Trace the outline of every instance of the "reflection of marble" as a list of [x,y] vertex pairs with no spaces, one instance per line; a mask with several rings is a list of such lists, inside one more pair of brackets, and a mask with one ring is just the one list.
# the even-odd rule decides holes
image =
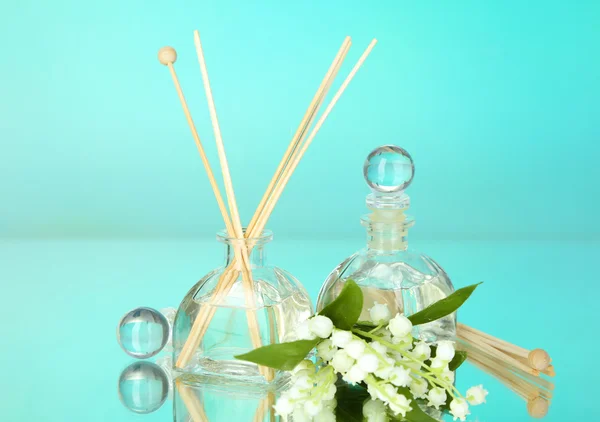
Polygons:
[[270,422],[280,422],[281,418],[276,416],[272,407],[280,390],[272,388],[261,388],[249,389],[247,385],[241,384],[237,385],[230,383],[224,385],[216,378],[183,375],[173,381],[174,397],[174,422],[206,422],[235,421]]
[[163,370],[155,364],[148,362],[135,362],[124,369],[120,376],[118,385],[119,397],[122,403],[132,412],[144,414],[151,413],[157,410],[162,406],[166,399],[169,391],[169,379]]

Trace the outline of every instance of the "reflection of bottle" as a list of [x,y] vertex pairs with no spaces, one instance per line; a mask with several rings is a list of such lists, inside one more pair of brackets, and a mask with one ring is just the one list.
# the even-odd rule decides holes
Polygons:
[[173,422],[211,422],[232,421],[281,422],[285,419],[275,414],[273,407],[278,396],[283,391],[272,385],[266,388],[248,388],[247,383],[237,383],[233,382],[225,384],[213,377],[183,375],[174,380],[173,387],[174,391]]
[[[414,175],[414,164],[408,152],[398,146],[386,145],[376,149],[368,156],[364,166],[364,177],[373,192],[367,196],[367,206],[372,212],[362,218],[362,224],[367,230],[367,247],[352,255],[335,268],[324,283],[320,293],[317,308],[321,309],[329,303],[338,295],[347,279],[352,279],[362,288],[364,296],[364,305],[360,320],[369,320],[369,309],[376,303],[387,304],[393,314],[402,312],[406,315],[411,315],[446,297],[454,291],[453,285],[444,270],[433,260],[425,255],[407,249],[407,232],[415,221],[404,213],[410,207],[410,197],[403,192],[410,184]],[[453,339],[456,331],[456,316],[452,315],[436,321],[416,327],[414,334],[426,341],[434,341],[442,339]]]

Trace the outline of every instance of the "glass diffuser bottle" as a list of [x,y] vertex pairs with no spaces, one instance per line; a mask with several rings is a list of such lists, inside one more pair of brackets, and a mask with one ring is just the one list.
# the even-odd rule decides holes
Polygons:
[[[408,229],[414,225],[414,219],[404,213],[410,207],[410,198],[404,191],[411,184],[414,174],[414,164],[408,152],[398,146],[386,145],[376,149],[369,154],[364,165],[364,178],[373,192],[367,196],[366,204],[371,213],[362,217],[362,224],[367,230],[367,244],[365,248],[357,252],[345,260],[333,270],[326,280],[320,292],[317,307],[319,311],[338,296],[347,280],[352,278],[361,288],[364,295],[364,304],[360,320],[369,321],[369,310],[375,303],[387,304],[392,314],[401,313],[409,316],[446,297],[455,290],[447,274],[434,260],[423,254],[408,249],[407,236]],[[433,322],[415,327],[414,335],[428,342],[454,338],[456,331],[456,316],[452,315]]]
[[[229,378],[236,383],[243,382],[265,384],[282,380],[280,372],[269,378],[256,364],[235,359],[236,355],[244,354],[260,346],[295,340],[295,328],[314,313],[308,293],[296,278],[286,271],[267,263],[265,247],[272,239],[272,233],[266,230],[260,237],[252,239],[232,239],[224,232],[217,234],[217,240],[225,244],[226,251],[224,264],[206,275],[187,293],[178,310],[173,327],[173,360],[175,369],[186,373],[212,377]],[[241,247],[247,248],[249,255],[251,280],[250,287],[237,263],[235,251]]]

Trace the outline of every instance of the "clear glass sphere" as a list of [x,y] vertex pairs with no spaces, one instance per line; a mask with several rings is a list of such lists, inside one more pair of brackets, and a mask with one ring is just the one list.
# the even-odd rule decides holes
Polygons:
[[385,145],[377,148],[368,155],[363,168],[363,174],[368,185],[376,192],[388,193],[401,191],[407,188],[413,180],[415,168],[412,158],[408,152],[402,148],[392,145]]
[[129,355],[135,358],[144,359],[154,356],[162,350],[168,341],[170,329],[168,321],[163,314],[151,308],[141,307],[128,312],[121,320],[117,329],[117,338],[118,342],[124,351]]
[[136,413],[145,414],[153,412],[160,408],[165,401],[169,391],[169,385],[168,378],[162,369],[158,366],[149,362],[135,362],[123,370],[120,376],[118,384],[119,396],[122,403],[130,410]]

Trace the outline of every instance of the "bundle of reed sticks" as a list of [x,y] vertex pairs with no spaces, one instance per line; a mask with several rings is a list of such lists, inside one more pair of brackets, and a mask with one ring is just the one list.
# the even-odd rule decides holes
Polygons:
[[532,417],[541,418],[546,415],[553,395],[554,384],[543,376],[555,377],[555,372],[549,355],[544,349],[535,349],[531,351],[485,333],[463,324],[459,323],[457,327],[458,348],[467,352],[467,359],[476,366],[495,377],[527,402],[527,410]]
[[[188,107],[174,68],[178,53],[171,47],[163,47],[158,54],[159,61],[169,68],[177,92],[186,118],[207,174],[229,237],[234,240],[235,257],[223,273],[209,301],[209,305],[216,304],[226,297],[241,274],[247,310],[248,327],[254,348],[262,346],[257,317],[255,313],[256,299],[251,267],[249,261],[249,255],[253,247],[253,240],[261,235],[272,212],[291,176],[318,132],[341,96],[376,44],[377,40],[372,40],[316,122],[317,115],[351,46],[351,37],[346,37],[315,94],[269,184],[247,228],[243,231],[220,128],[201,41],[198,31],[194,31],[194,39],[216,143],[226,193],[227,207],[225,204]],[[203,306],[195,320],[188,338],[174,365],[183,370],[190,362],[199,346],[216,311],[215,306]],[[259,366],[260,373],[269,381],[274,378],[273,370]]]

